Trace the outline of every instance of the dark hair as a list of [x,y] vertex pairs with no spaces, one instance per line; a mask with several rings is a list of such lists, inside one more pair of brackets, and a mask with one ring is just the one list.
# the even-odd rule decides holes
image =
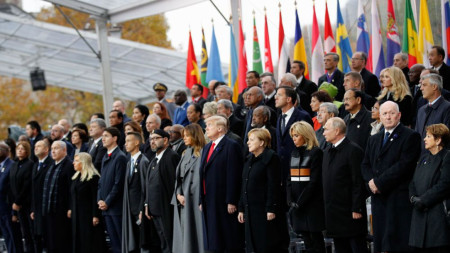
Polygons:
[[137,105],[133,108],[137,108],[141,113],[142,114],[144,115],[144,120],[143,118],[144,125],[146,121],[148,116],[149,116],[149,110],[147,106],[139,104],[140,105]]
[[16,151],[15,153],[16,147],[16,143],[13,138],[8,138],[4,140],[5,144],[9,146],[10,150],[10,155],[12,158],[13,161],[16,157]]
[[143,142],[143,138],[141,133],[140,132],[136,132],[135,131],[127,133],[127,137],[129,135],[133,135],[139,142],[141,145]]
[[103,131],[105,131],[109,133],[114,137],[117,137],[116,143],[117,143],[120,137],[120,131],[115,127],[108,127]]
[[195,112],[201,113],[200,114],[200,119],[202,115],[202,111],[203,111],[201,106],[197,103],[193,104],[195,103],[191,104],[190,106],[193,106],[195,110]]
[[124,119],[123,118],[123,113],[121,111],[115,110],[111,110],[110,113],[112,112],[116,112],[117,113],[117,117],[120,118]]
[[26,124],[28,125],[33,129],[35,129],[39,132],[37,133],[41,133],[41,128],[38,122],[36,121],[30,121]]
[[226,85],[224,86],[228,85],[226,83],[222,81],[219,81],[215,83],[214,86],[214,90],[218,87],[222,85]]
[[94,115],[98,117],[97,118],[105,119],[105,117],[103,113],[94,113],[91,117],[91,119],[93,115],[94,117]]
[[84,130],[86,134],[89,133],[87,125],[83,123],[77,123],[73,125],[72,128],[73,129],[80,129]]
[[295,104],[297,100],[297,93],[292,87],[288,86],[282,86],[277,89],[284,89],[285,91],[286,96],[291,98],[292,104]]
[[249,71],[246,73],[249,74],[253,73],[255,77],[255,78],[259,79],[260,77],[259,73],[257,71],[253,70]]
[[306,69],[305,63],[301,61],[297,60],[294,60],[293,63],[294,65],[294,63],[299,65],[300,69],[304,69],[302,70]]
[[437,53],[443,57],[444,59],[445,57],[445,49],[444,51],[443,47],[436,45],[432,47],[432,49],[436,49]]
[[203,93],[203,86],[200,84],[193,84],[193,86],[197,86],[199,89],[202,95]]
[[72,130],[72,136],[73,134],[73,133],[78,132],[81,140],[83,143],[86,142],[90,141],[89,140],[87,133],[87,132],[82,129],[78,128]]
[[311,98],[314,97],[320,102],[332,102],[333,100],[329,94],[325,91],[322,90],[318,91],[317,91],[311,94]]
[[360,99],[361,97],[361,105],[363,101],[362,102],[363,98],[363,94],[362,91],[359,90],[354,88],[350,88],[352,89],[348,89],[354,92],[354,95],[355,99],[359,97]]

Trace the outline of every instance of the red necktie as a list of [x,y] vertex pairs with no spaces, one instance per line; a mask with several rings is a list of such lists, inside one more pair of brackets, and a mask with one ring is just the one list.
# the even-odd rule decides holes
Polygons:
[[[215,144],[214,142],[213,142],[209,150],[207,158],[207,162],[208,162],[214,150]],[[203,183],[204,193],[206,196],[206,186],[205,179],[203,179]]]

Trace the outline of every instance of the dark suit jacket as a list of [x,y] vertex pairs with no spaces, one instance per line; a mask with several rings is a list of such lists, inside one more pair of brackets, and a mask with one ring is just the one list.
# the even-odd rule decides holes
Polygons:
[[8,199],[8,194],[10,194],[10,170],[12,166],[15,162],[8,158],[6,158],[3,167],[0,172],[0,215],[8,215],[9,218],[11,214],[11,208],[12,204]]
[[360,111],[356,114],[355,118],[351,119],[349,114],[345,116],[344,120],[347,126],[346,137],[351,141],[355,143],[360,146],[360,147],[364,152],[368,139],[370,136],[371,130],[372,128],[370,124],[372,123],[371,113],[363,106],[362,106]]
[[[101,173],[102,166],[102,162],[103,158],[107,151],[107,149],[103,147],[103,144],[101,139],[91,150],[91,147],[89,147],[90,152],[88,153],[91,155],[93,164],[94,164],[94,167]],[[94,142],[91,144],[94,145]]]
[[302,81],[298,84],[295,90],[299,94],[300,98],[300,102],[299,105],[312,116],[313,114],[310,104],[311,102],[311,97],[312,93],[313,93],[318,90],[318,89],[317,85],[313,82],[303,77]]
[[275,105],[275,95],[273,96],[269,99],[270,100],[264,101],[265,105],[269,107],[276,112],[277,110],[276,106]]
[[372,194],[372,208],[373,218],[375,251],[379,252],[390,251],[405,251],[409,250],[408,242],[411,220],[412,206],[409,200],[408,187],[413,175],[417,160],[420,156],[420,145],[421,139],[418,133],[400,124],[395,129],[391,134],[386,144],[382,146],[385,134],[384,130],[370,137],[366,148],[365,157],[361,167],[363,177],[367,186],[368,183],[372,178],[380,193],[378,194]]
[[[198,104],[203,108],[204,104],[207,102],[208,102],[205,98],[201,97],[200,98],[198,101],[199,102],[196,102]],[[192,102],[194,103],[196,103],[194,102]]]
[[[344,82],[344,76],[345,74],[338,69],[336,69],[332,78],[332,79],[331,83],[338,88],[338,93],[335,97],[334,99],[338,101],[342,101],[345,91],[343,84]],[[318,85],[320,88],[320,86],[323,82],[327,82],[327,76],[328,74],[327,73],[323,75],[318,79]]]
[[10,184],[12,196],[11,203],[15,203],[23,208],[28,209],[31,205],[31,193],[30,195],[31,188],[31,184],[32,172],[34,164],[29,158],[25,158],[27,159],[15,162],[10,171]]
[[[426,127],[433,124],[443,123],[448,127],[450,127],[450,102],[447,101],[441,96],[430,108],[428,104],[424,105],[418,110],[416,122],[415,129],[421,135],[422,139],[426,136]],[[422,151],[423,149],[423,141],[422,144]]]
[[230,126],[230,130],[234,133],[239,136],[242,136],[242,134],[244,130],[244,123],[242,120],[235,116],[234,112],[231,116],[230,114],[229,120]]
[[110,157],[106,153],[102,161],[102,174],[99,181],[98,187],[97,202],[101,200],[105,201],[108,208],[106,211],[103,211],[103,215],[122,215],[122,206],[123,194],[124,182],[126,170],[127,159],[124,153],[123,153],[118,146],[112,153]]
[[443,88],[447,90],[450,90],[450,67],[444,63],[443,63],[439,70],[439,74],[442,76],[443,80]]
[[369,95],[375,98],[378,96],[381,89],[378,78],[374,74],[370,72],[365,68],[363,68],[360,73],[363,79],[365,88],[365,92]]
[[[143,203],[143,189],[145,182],[145,176],[144,172],[149,165],[149,161],[144,154],[141,153],[140,159],[139,157],[137,161],[134,161],[134,167],[133,171],[130,176],[131,157],[127,163],[125,175],[124,188],[124,201],[123,203],[125,211],[125,206],[128,206],[127,212],[129,212],[128,215],[134,216],[134,222],[138,217],[139,213],[142,209]],[[125,215],[125,213],[122,214]]]
[[43,188],[45,177],[49,168],[51,167],[54,162],[52,158],[49,155],[44,161],[38,172],[39,160],[34,165],[32,173],[32,183],[31,181],[32,187],[31,189],[32,191],[31,212],[34,212],[34,234],[42,235],[43,231],[42,210],[42,202]]

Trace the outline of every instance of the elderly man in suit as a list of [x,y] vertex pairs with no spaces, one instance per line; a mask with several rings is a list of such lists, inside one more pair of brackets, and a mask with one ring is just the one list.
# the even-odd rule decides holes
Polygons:
[[264,104],[269,107],[275,111],[276,111],[275,102],[276,86],[276,82],[273,73],[267,72],[266,72],[261,75],[261,87],[264,93]]
[[337,67],[340,59],[339,60],[339,55],[335,53],[327,53],[324,57],[324,62],[326,73],[323,75],[318,79],[318,83],[319,87],[323,82],[327,82],[332,84],[338,88],[338,93],[335,98],[338,101],[342,101],[345,92],[343,84],[344,84],[344,73],[340,71]]
[[173,119],[173,124],[180,124],[184,126],[188,125],[189,124],[189,120],[187,118],[187,108],[188,108],[190,104],[187,100],[187,95],[186,91],[180,89],[175,92],[174,96],[175,104],[179,106],[175,110],[174,115],[172,119]]
[[106,148],[104,146],[103,148],[102,137],[103,132],[106,127],[106,123],[104,119],[96,118],[91,121],[89,127],[89,134],[92,140],[90,144],[89,151],[88,151],[92,158],[93,163],[95,168],[101,173],[101,167],[103,158],[106,152]]
[[400,123],[401,114],[398,105],[390,100],[381,105],[380,110],[380,118],[385,130],[370,137],[366,148],[364,160],[362,164],[362,173],[367,187],[370,191],[372,196],[372,204],[374,243],[376,252],[407,252],[412,250],[408,245],[412,210],[412,206],[409,201],[408,187],[414,173],[417,161],[420,156],[420,135]]
[[242,136],[244,128],[244,122],[240,119],[233,113],[234,109],[233,105],[231,101],[226,99],[220,99],[217,103],[217,114],[221,114],[227,117],[229,121],[230,125],[230,131],[239,136]]
[[240,195],[240,189],[243,164],[243,159],[241,147],[238,143],[225,136],[227,132],[227,123],[226,118],[219,116],[212,116],[206,120],[206,134],[211,141],[203,149],[200,168],[200,178],[201,184],[200,195],[200,199],[203,221],[203,230],[204,246],[206,251],[215,252],[244,252],[243,227],[238,223],[237,216],[237,206]]
[[372,122],[371,113],[366,109],[362,103],[363,95],[362,91],[355,89],[350,89],[345,92],[344,98],[344,102],[345,110],[349,113],[345,116],[344,120],[347,126],[347,130],[346,135],[348,139],[357,144],[364,150],[372,128],[371,124]]
[[339,253],[349,252],[356,253],[367,253],[367,244],[365,240],[367,231],[365,198],[366,192],[363,179],[361,175],[361,162],[364,156],[363,150],[356,144],[346,137],[346,126],[344,121],[336,116],[328,120],[324,127],[324,138],[333,145],[328,147],[324,153],[322,174],[323,182],[326,224],[327,235],[333,238],[336,252]]
[[334,104],[329,102],[325,102],[320,105],[317,117],[318,122],[322,125],[321,126],[316,132],[316,137],[319,143],[319,147],[323,150],[329,145],[325,139],[323,135],[324,129],[323,127],[329,119],[333,117],[337,117],[339,113],[337,106]]
[[102,162],[102,174],[99,181],[97,199],[98,206],[102,213],[105,220],[106,229],[111,240],[112,251],[115,253],[121,252],[122,215],[123,193],[127,161],[125,154],[120,149],[117,144],[120,134],[119,130],[113,127],[108,127],[103,131],[102,138],[103,146],[107,149],[107,153],[104,156]]

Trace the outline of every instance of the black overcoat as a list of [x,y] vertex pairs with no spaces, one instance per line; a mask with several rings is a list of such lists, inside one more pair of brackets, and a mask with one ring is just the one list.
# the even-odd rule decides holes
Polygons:
[[38,162],[34,165],[32,173],[32,191],[31,212],[34,212],[33,233],[36,235],[42,235],[43,231],[42,216],[42,203],[43,187],[46,173],[50,167],[54,162],[50,156],[47,156],[43,163],[42,167],[38,170]]
[[31,188],[31,184],[32,172],[34,164],[32,160],[26,157],[25,159],[18,161],[11,166],[10,175],[10,181],[11,195],[10,204],[15,203],[23,208],[21,209],[29,210],[31,203],[31,193],[30,195]]
[[344,117],[344,121],[347,127],[346,136],[349,140],[359,145],[363,151],[365,150],[368,138],[370,137],[372,127],[371,125],[372,121],[371,114],[363,105],[359,112],[352,119],[350,113]]

